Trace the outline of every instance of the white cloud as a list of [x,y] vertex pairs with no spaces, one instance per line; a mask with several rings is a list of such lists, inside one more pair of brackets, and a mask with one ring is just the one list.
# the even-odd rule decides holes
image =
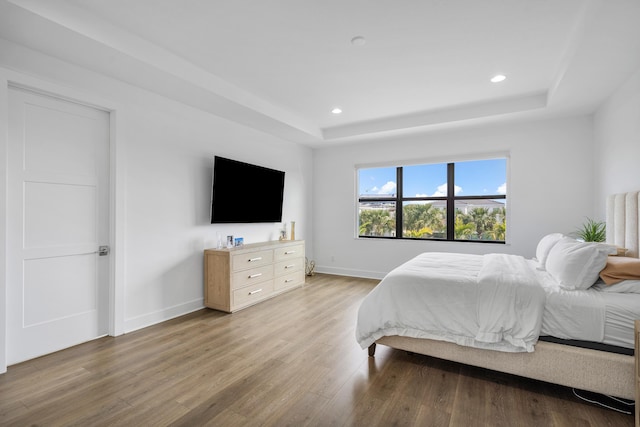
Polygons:
[[[447,196],[447,192],[448,188],[447,182],[437,187],[437,191],[431,196],[439,197],[442,197]],[[462,190],[463,189],[459,186],[455,186],[454,189],[454,195],[455,195],[459,194]]]
[[506,194],[507,190],[507,186],[506,182],[499,186],[497,190],[498,194]]
[[395,182],[390,181],[383,185],[382,188],[376,193],[381,194],[394,194],[396,193],[396,189],[397,187]]

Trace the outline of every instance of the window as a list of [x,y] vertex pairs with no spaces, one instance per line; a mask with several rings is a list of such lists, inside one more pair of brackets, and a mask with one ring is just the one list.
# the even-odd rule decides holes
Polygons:
[[504,243],[506,238],[506,211],[507,207],[506,182],[506,158],[446,163],[358,169],[358,236],[365,238],[421,239]]

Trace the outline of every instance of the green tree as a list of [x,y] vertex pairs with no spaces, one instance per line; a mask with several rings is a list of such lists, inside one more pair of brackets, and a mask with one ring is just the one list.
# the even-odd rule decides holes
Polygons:
[[403,206],[403,237],[432,237],[434,231],[442,231],[445,227],[445,217],[443,211],[435,207],[429,203],[414,203]]
[[488,239],[487,232],[492,232],[493,227],[496,222],[495,216],[490,209],[486,208],[477,207],[470,210],[469,214],[470,220],[469,222],[475,223],[476,227],[475,233],[478,239]]
[[504,241],[506,236],[506,222],[502,221],[503,222],[496,222],[493,227],[493,229],[491,233],[491,240],[502,241]]
[[493,232],[491,236],[492,240],[505,241],[506,239],[506,207],[503,207],[492,210],[496,218],[496,222],[493,226]]
[[431,228],[427,227],[423,227],[422,229],[416,230],[405,230],[403,233],[403,237],[414,238],[419,238],[432,237],[433,235],[433,231]]
[[475,233],[476,229],[476,225],[472,222],[465,222],[463,219],[463,215],[456,215],[456,219],[455,223],[454,228],[455,239],[471,239]]
[[381,236],[389,235],[395,228],[395,219],[393,218],[388,210],[380,209],[368,209],[360,211],[360,222],[359,231],[360,235]]

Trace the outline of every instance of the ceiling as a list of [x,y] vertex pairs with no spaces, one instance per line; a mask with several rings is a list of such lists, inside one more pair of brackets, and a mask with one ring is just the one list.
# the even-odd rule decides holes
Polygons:
[[[350,141],[365,141],[377,137],[489,121],[590,113],[640,65],[640,0],[171,0],[0,0],[0,37],[152,91],[184,103],[289,140],[316,147]],[[489,82],[495,74],[507,75],[502,83]],[[344,111],[337,116],[330,111],[337,106]]]

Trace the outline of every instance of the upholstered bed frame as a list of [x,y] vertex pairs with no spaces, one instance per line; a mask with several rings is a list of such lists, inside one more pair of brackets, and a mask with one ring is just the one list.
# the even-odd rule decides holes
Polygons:
[[[631,356],[542,341],[537,342],[533,353],[509,353],[472,348],[441,341],[395,336],[388,336],[379,339],[369,347],[369,356],[374,357],[376,343],[394,348],[534,379],[628,399],[635,399],[635,357]],[[640,228],[639,191],[614,195],[607,197],[607,242],[627,249],[626,256],[639,257]],[[638,328],[640,322],[636,322],[636,346],[635,355],[640,356],[638,349]]]

